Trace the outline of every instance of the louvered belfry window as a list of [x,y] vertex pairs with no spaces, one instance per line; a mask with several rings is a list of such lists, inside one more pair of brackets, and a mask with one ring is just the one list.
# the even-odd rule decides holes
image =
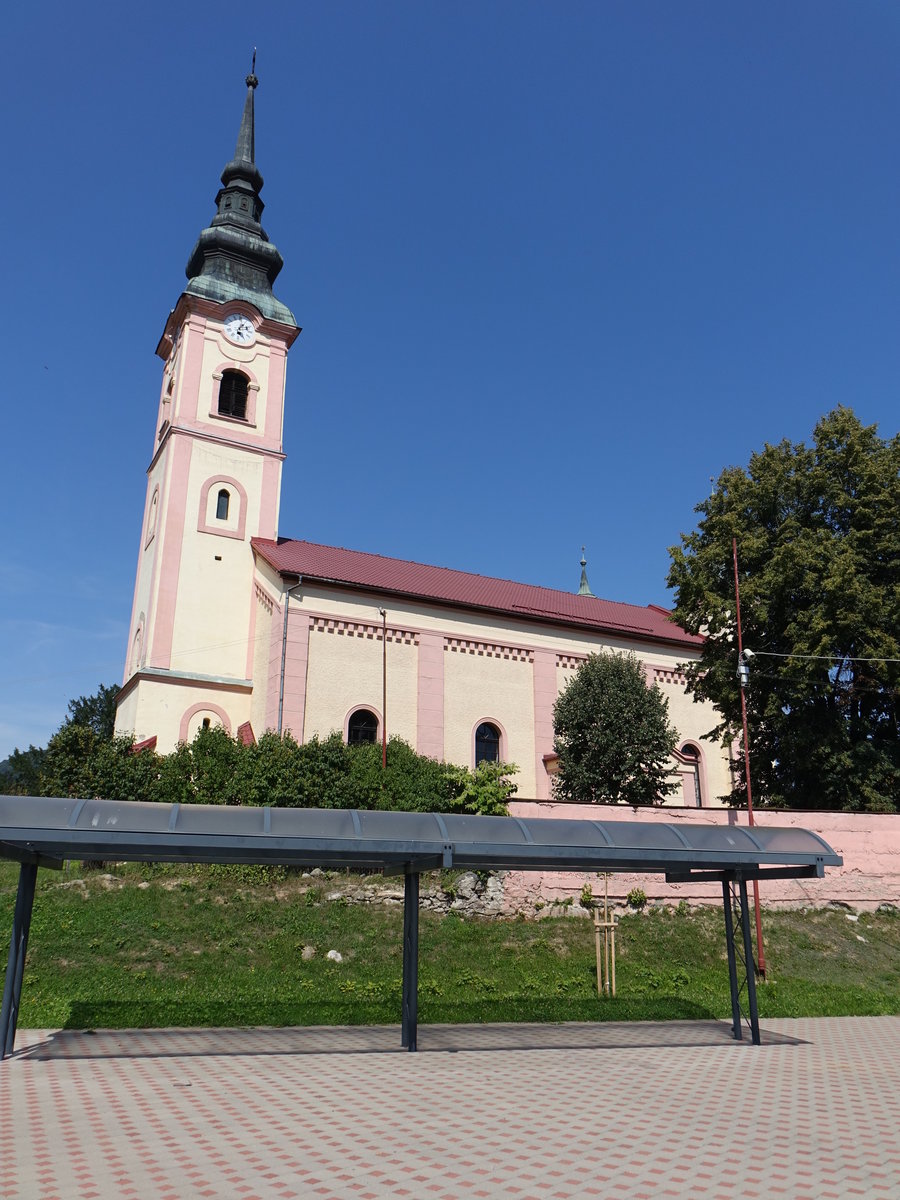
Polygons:
[[248,391],[248,378],[238,371],[228,370],[223,373],[219,390],[218,414],[245,420],[246,416]]

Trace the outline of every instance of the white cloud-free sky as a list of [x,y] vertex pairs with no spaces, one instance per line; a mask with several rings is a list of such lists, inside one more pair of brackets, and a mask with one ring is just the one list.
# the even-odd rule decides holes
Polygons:
[[69,5],[35,0],[6,14],[3,343],[5,424],[0,446],[3,525],[0,571],[0,755],[50,736],[71,698],[121,678],[161,366],[153,353],[197,233],[211,219],[219,172],[233,151],[252,48],[258,45],[257,160],[266,180],[264,225],[286,260],[275,290],[305,328],[289,360],[281,534],[575,590],[583,542],[594,592],[615,599],[666,604],[667,547],[689,528],[711,477],[768,441],[808,439],[818,417],[843,402],[887,436],[898,429],[900,8],[891,0],[762,0],[743,6],[664,0],[367,0]]

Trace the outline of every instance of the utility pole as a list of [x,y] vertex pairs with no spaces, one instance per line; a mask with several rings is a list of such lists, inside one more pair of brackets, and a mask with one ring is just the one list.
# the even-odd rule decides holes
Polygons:
[[[748,822],[751,827],[755,824],[753,810],[746,698],[746,688],[749,682],[749,658],[753,656],[750,650],[745,651],[743,645],[740,606],[737,543],[733,537],[733,555],[738,645],[738,668],[737,675],[739,679],[742,717],[745,780],[747,796]],[[762,978],[766,978],[765,954],[762,933],[758,879],[753,879],[753,888],[757,942],[758,969]]]

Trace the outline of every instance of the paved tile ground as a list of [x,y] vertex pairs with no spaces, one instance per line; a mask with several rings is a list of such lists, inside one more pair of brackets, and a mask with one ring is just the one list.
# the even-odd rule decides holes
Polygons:
[[733,1042],[724,1023],[421,1027],[418,1055],[399,1051],[399,1029],[190,1030],[80,1033],[20,1031],[16,1056],[0,1066],[0,1197],[4,1200],[281,1200],[341,1200],[501,1198],[520,1200],[791,1197],[797,1200],[900,1199],[900,1017],[765,1021],[762,1048]]

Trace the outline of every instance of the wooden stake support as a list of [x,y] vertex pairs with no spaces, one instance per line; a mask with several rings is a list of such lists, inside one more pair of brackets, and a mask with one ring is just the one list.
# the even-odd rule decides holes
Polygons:
[[598,995],[606,994],[615,997],[616,991],[615,935],[616,925],[615,918],[610,919],[608,896],[608,874],[604,874],[604,894],[602,910],[603,916],[601,921],[599,902],[593,902],[592,909],[595,937],[597,984]]

